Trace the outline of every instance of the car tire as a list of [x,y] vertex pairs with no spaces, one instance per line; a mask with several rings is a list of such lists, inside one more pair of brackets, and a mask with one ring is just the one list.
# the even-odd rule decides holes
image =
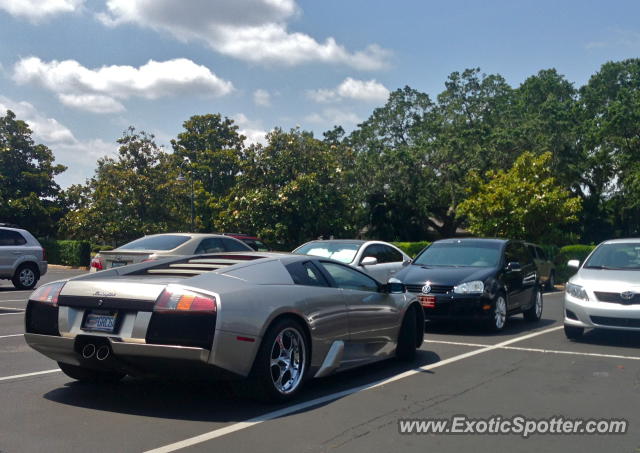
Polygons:
[[284,318],[277,321],[269,328],[262,341],[255,360],[248,383],[250,393],[258,399],[269,402],[278,402],[290,400],[298,393],[305,380],[310,361],[310,345],[306,334],[300,322],[291,318]]
[[503,293],[499,293],[495,298],[492,303],[490,319],[487,320],[487,324],[490,331],[497,332],[502,331],[507,321],[507,307],[506,298]]
[[555,272],[552,271],[549,276],[546,283],[546,290],[549,291],[553,291],[555,288]]
[[569,339],[572,340],[576,340],[581,338],[584,332],[584,328],[581,327],[571,326],[565,324],[564,327],[565,336]]
[[523,310],[524,319],[529,322],[536,322],[540,320],[542,315],[543,307],[543,298],[541,289],[536,288],[533,298],[534,298],[534,302],[530,308],[524,311]]
[[71,378],[81,382],[92,383],[114,383],[119,381],[127,374],[113,371],[99,370],[58,362],[58,365],[64,374]]
[[34,264],[26,263],[21,265],[17,268],[12,280],[14,287],[19,290],[29,290],[34,288],[38,281],[40,276],[37,268]]
[[396,356],[399,360],[408,362],[414,360],[416,356],[417,344],[416,346],[418,330],[416,309],[414,305],[407,309],[399,331],[396,352]]

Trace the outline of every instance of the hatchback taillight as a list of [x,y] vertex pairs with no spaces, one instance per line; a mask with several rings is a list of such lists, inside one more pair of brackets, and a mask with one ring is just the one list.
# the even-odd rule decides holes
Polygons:
[[40,287],[33,292],[29,298],[29,300],[47,303],[57,307],[58,302],[58,298],[61,291],[65,283],[66,282],[54,282]]
[[154,307],[154,312],[168,312],[172,311],[181,312],[211,312],[215,313],[217,309],[216,304],[216,299],[214,296],[206,295],[180,288],[166,288],[160,295],[157,300]]

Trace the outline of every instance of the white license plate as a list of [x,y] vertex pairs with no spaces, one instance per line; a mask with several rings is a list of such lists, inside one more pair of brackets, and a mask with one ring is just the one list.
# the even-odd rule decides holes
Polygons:
[[129,263],[122,261],[115,261],[111,262],[111,268],[113,268],[118,267],[125,266]]
[[85,330],[108,332],[110,333],[114,331],[117,312],[99,311],[90,311],[86,316],[83,328]]

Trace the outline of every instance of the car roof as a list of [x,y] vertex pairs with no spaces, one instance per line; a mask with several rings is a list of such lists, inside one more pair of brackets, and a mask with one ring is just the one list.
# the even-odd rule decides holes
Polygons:
[[507,239],[491,238],[479,238],[467,237],[465,238],[453,238],[443,239],[433,242],[436,243],[450,243],[473,242],[481,242],[497,244],[504,244],[511,241]]
[[359,239],[319,239],[310,241],[306,242],[308,243],[320,242],[318,243],[326,242],[349,243],[363,244],[367,242],[371,242],[372,241],[368,241]]
[[602,242],[602,244],[623,243],[635,243],[640,242],[640,238],[620,238],[616,239],[612,239]]
[[178,232],[171,232],[167,233],[162,233],[147,235],[143,237],[147,237],[168,236],[168,235],[175,236],[187,236],[192,238],[215,237],[221,237],[219,238],[230,237],[217,233],[200,233]]

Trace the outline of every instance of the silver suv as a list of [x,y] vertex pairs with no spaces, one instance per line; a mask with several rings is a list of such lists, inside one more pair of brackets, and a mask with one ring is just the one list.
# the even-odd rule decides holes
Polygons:
[[47,272],[48,265],[46,258],[45,251],[36,238],[27,231],[23,229],[0,226],[0,279],[10,279],[16,288],[22,290],[28,290],[33,288],[36,284],[41,276]]

